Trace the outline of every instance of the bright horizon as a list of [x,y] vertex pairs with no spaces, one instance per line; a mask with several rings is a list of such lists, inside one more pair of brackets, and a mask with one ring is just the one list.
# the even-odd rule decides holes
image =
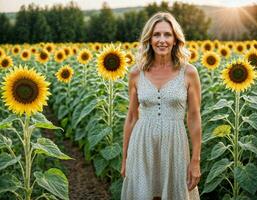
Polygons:
[[[154,0],[156,1],[150,0],[106,0],[74,0],[74,1],[78,6],[81,10],[101,9],[103,2],[107,2],[111,9],[112,8],[132,7],[141,6],[145,6],[150,3],[156,2],[158,4],[163,1],[161,0]],[[24,5],[28,5],[32,3],[36,3],[35,4],[40,6],[41,7],[45,7],[46,5],[49,7],[53,6],[55,4],[61,4],[65,5],[69,3],[71,1],[69,0],[43,0],[45,1],[39,0],[0,0],[0,12],[18,12],[21,6]],[[177,0],[177,2],[182,2],[199,5],[219,6],[228,7],[237,7],[257,4],[257,0],[215,0],[217,1],[209,0]],[[175,1],[168,1],[170,3]]]

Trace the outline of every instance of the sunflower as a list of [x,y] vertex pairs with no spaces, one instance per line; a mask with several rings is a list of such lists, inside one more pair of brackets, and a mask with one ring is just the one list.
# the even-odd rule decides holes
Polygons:
[[0,48],[0,60],[1,58],[1,57],[5,56],[5,52],[4,49]]
[[189,49],[193,49],[198,50],[198,44],[196,42],[192,41],[188,44],[189,48]]
[[223,82],[226,86],[226,88],[228,88],[232,90],[232,91],[236,91],[238,92],[246,90],[249,87],[254,83],[254,79],[256,78],[256,72],[254,72],[254,68],[252,67],[248,61],[240,60],[238,60],[228,64],[225,69],[222,70],[221,75]]
[[190,63],[193,63],[197,61],[199,57],[198,52],[197,50],[193,48],[189,48],[191,54],[190,55]]
[[52,53],[54,50],[54,44],[50,43],[47,43],[44,47],[45,50],[49,52],[47,53]]
[[231,132],[231,126],[227,125],[221,125],[217,127],[213,130],[212,135],[218,137],[223,137],[230,134]]
[[25,49],[25,50],[22,51],[20,57],[21,55],[21,59],[24,61],[28,61],[29,60],[31,56],[30,51]]
[[34,54],[37,52],[36,48],[35,47],[31,47],[30,50],[31,53]]
[[257,69],[257,49],[256,51],[253,47],[251,50],[246,53],[245,57],[250,64],[256,69]]
[[64,47],[63,49],[67,58],[68,57],[71,55],[71,49],[68,47]]
[[126,42],[124,43],[122,44],[124,45],[122,45],[125,50],[129,50],[130,48],[130,43]]
[[210,51],[208,51],[204,53],[202,59],[202,63],[207,69],[212,70],[213,70],[219,66],[220,61],[220,57],[217,53]]
[[245,48],[245,47],[244,43],[240,42],[239,42],[235,45],[234,49],[236,53],[241,54],[244,52]]
[[42,50],[37,53],[37,57],[36,57],[38,62],[42,64],[46,63],[47,62],[48,62],[50,56],[49,55],[48,51],[47,51],[43,49],[44,50]]
[[98,73],[101,74],[104,79],[113,80],[113,81],[119,78],[124,76],[127,69],[126,68],[126,59],[124,54],[120,49],[119,47],[116,48],[112,45],[111,45],[107,47],[98,55]]
[[252,47],[252,43],[250,41],[246,41],[248,42],[245,42],[245,46],[247,50],[250,50]]
[[231,49],[234,49],[234,45],[235,46],[233,42],[230,41],[226,43],[226,45],[229,49],[233,50]]
[[133,48],[138,48],[139,44],[139,42],[133,42],[132,45]]
[[2,97],[4,101],[6,106],[13,112],[21,115],[24,113],[29,116],[39,111],[42,112],[44,105],[47,105],[48,96],[50,95],[49,88],[50,83],[45,81],[45,78],[38,73],[34,69],[30,69],[26,66],[20,66],[18,67],[14,67],[10,72],[4,79],[3,88],[3,97]]
[[218,50],[219,55],[223,56],[222,57],[226,58],[226,59],[230,57],[231,51],[229,48],[230,47],[225,46],[221,46]]
[[1,60],[0,58],[0,68],[2,69],[6,69],[12,66],[13,66],[13,61],[11,57],[9,56],[4,56],[4,58],[3,56]]
[[202,46],[202,51],[204,52],[208,51],[212,51],[214,49],[214,45],[213,44],[210,40],[207,40],[203,42],[201,48]]
[[82,64],[86,64],[91,60],[92,56],[91,52],[87,49],[84,49],[80,51],[77,57],[78,62]]
[[66,55],[63,49],[59,49],[59,50],[55,52],[54,56],[55,62],[59,63],[63,62],[66,58]]
[[78,48],[76,47],[72,47],[72,51],[73,55],[76,55],[78,51]]
[[73,70],[69,65],[66,65],[62,67],[55,73],[57,74],[55,74],[57,78],[60,82],[64,82],[67,83],[71,81],[74,71]]
[[135,60],[133,54],[130,52],[128,52],[125,54],[126,62],[128,65],[128,66],[132,66],[135,62]]
[[95,43],[93,44],[93,48],[95,51],[99,51],[101,48],[101,44],[99,43]]
[[12,54],[16,55],[19,54],[19,53],[21,49],[19,45],[15,45],[12,49]]

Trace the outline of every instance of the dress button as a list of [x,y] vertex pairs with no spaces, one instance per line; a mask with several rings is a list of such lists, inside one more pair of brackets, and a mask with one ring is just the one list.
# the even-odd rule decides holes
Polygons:
[[160,97],[157,98],[160,99]]
[[162,113],[158,113],[159,117],[161,114]]
[[157,104],[160,106],[160,103]]
[[157,91],[160,92],[160,90]]
[[159,109],[161,109],[160,106]]

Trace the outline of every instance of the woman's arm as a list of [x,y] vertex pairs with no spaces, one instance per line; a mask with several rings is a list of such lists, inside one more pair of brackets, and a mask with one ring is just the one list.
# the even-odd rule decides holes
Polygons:
[[138,69],[134,69],[130,72],[129,77],[128,83],[129,95],[129,106],[127,116],[124,124],[124,128],[123,147],[123,161],[125,161],[127,157],[127,150],[132,130],[135,124],[138,119],[138,110],[139,104],[137,94],[136,81],[138,78],[139,74],[139,70]]
[[194,188],[196,186],[200,179],[201,174],[200,173],[200,165],[201,143],[201,136],[202,132],[201,127],[201,117],[200,113],[201,101],[201,88],[199,76],[197,70],[193,65],[189,65],[187,71],[186,71],[188,82],[188,105],[187,120],[187,124],[189,132],[192,145],[192,154],[190,163],[188,169],[188,178],[189,190]]

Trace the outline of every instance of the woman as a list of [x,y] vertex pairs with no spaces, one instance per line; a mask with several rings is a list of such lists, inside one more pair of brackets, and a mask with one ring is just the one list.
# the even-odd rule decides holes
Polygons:
[[[140,43],[139,57],[137,67],[132,70],[129,75],[129,107],[124,126],[123,157],[122,162],[121,175],[124,177],[121,194],[121,200],[150,200],[154,199],[171,200],[200,200],[197,185],[200,179],[201,124],[200,108],[201,100],[201,87],[197,69],[193,66],[187,63],[189,54],[185,47],[185,39],[181,27],[170,13],[160,12],[150,18],[143,29],[141,36]],[[187,123],[192,144],[192,156],[190,156],[188,139],[184,123],[184,116],[187,109]]]

